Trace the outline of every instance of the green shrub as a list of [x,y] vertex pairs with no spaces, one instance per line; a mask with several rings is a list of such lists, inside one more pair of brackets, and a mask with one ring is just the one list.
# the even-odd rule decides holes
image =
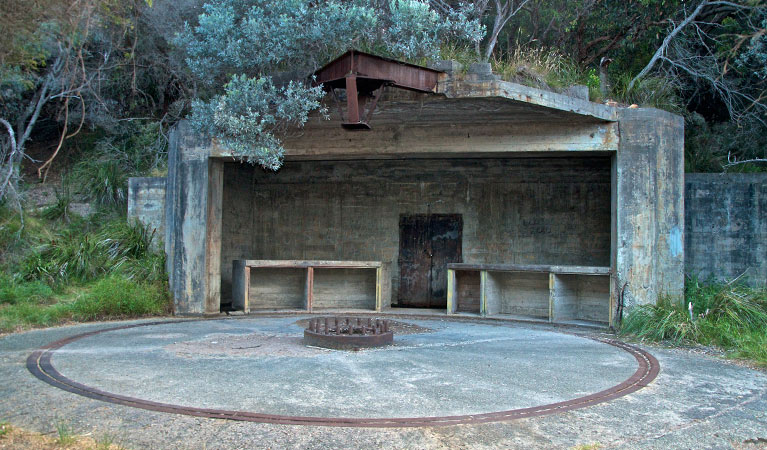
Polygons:
[[163,314],[169,312],[168,295],[162,284],[156,283],[137,282],[118,275],[114,275],[97,281],[86,294],[80,297],[71,304],[72,316],[77,320],[108,319]]

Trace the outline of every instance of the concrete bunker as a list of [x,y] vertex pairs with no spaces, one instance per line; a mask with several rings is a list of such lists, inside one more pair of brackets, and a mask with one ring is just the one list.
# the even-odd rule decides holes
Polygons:
[[580,321],[611,323],[618,304],[653,303],[659,294],[679,295],[683,287],[683,123],[680,117],[653,109],[616,108],[499,80],[487,73],[458,74],[455,63],[442,62],[433,93],[411,92],[383,86],[377,96],[368,131],[350,131],[339,126],[343,113],[331,108],[331,121],[311,118],[305,128],[285,138],[285,165],[276,173],[240,163],[214,141],[195,134],[182,121],[172,133],[166,196],[166,246],[171,287],[177,314],[217,313],[226,302],[246,311],[294,309],[383,310],[392,307],[442,308],[448,312],[530,318],[559,322]]

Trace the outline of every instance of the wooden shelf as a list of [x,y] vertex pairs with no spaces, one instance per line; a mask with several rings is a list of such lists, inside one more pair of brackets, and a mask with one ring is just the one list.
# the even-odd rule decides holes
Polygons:
[[[609,267],[591,266],[489,264],[456,264],[448,264],[448,289],[447,314],[471,311],[470,305],[475,305],[478,290],[478,308],[473,311],[483,316],[515,316],[560,323],[584,321],[603,323],[610,323],[610,271]],[[475,287],[478,273],[479,287]]]
[[361,309],[382,311],[382,284],[387,276],[384,263],[377,261],[280,260],[234,260],[233,265],[233,307],[247,313],[253,310],[302,310],[311,311],[315,308],[322,309]]

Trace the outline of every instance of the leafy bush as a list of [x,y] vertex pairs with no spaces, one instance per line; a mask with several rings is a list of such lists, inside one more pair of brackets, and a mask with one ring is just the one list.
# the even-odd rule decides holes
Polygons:
[[190,121],[197,130],[218,137],[236,156],[269,169],[277,170],[282,163],[282,132],[305,123],[310,112],[323,109],[321,89],[299,82],[293,82],[283,86],[273,83],[270,74],[287,69],[297,72],[296,80],[304,78],[348,48],[366,48],[384,56],[414,60],[437,57],[441,44],[449,40],[476,42],[483,37],[484,29],[479,20],[470,18],[470,8],[461,7],[444,14],[437,13],[428,2],[420,0],[402,0],[383,2],[365,0],[346,2],[332,0],[325,2],[258,0],[221,0],[204,4],[196,26],[186,26],[174,43],[187,54],[186,64],[203,86],[215,91],[218,86],[225,86],[224,91],[212,96],[206,95],[192,102]]
[[[692,343],[717,346],[729,351],[733,356],[751,359],[761,365],[767,365],[767,288],[755,289],[739,283],[700,282],[694,278],[686,281],[684,302],[673,301],[662,297],[656,305],[644,305],[633,308],[624,321],[621,333],[653,341],[668,341],[676,344],[685,343]],[[692,319],[688,309],[689,302],[693,305]]]

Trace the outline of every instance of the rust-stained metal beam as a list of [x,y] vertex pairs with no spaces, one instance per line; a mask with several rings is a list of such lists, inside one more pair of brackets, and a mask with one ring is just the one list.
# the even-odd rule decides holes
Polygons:
[[[436,88],[439,77],[443,72],[354,50],[350,50],[329,63],[315,73],[316,83],[325,85],[326,89],[335,88],[344,88],[347,75],[353,74],[360,78],[370,80],[372,85],[384,81],[395,87],[422,92],[434,92]],[[370,93],[377,89],[360,82],[360,91]]]
[[[377,103],[383,86],[389,86],[421,92],[435,92],[439,77],[442,72],[353,50],[350,50],[315,72],[315,83],[322,86],[327,92],[332,92],[336,89],[345,89],[347,94],[347,109],[346,118],[341,125],[348,129],[370,129],[368,123]],[[363,105],[369,100],[373,100],[363,119],[360,113]]]

